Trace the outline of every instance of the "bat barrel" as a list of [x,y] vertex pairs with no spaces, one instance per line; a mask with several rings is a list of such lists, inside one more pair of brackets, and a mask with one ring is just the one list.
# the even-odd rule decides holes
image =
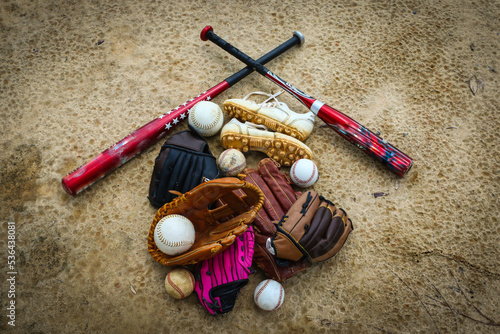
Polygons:
[[391,171],[402,178],[411,168],[413,164],[413,159],[362,125],[341,112],[327,105],[323,104],[317,114],[318,118],[322,119],[327,125],[345,139],[354,144],[364,152],[373,157],[385,165]]
[[65,191],[71,195],[75,195],[105,176],[131,159],[136,155],[153,144],[159,139],[163,137],[172,129],[182,121],[188,118],[189,109],[199,102],[214,97],[229,87],[228,83],[223,81],[195,98],[174,109],[167,114],[159,117],[133,132],[88,162],[67,175],[62,180],[62,186]]

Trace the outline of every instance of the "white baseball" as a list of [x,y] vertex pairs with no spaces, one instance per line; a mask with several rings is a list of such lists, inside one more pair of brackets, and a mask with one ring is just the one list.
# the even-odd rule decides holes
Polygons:
[[279,308],[283,304],[285,295],[284,289],[280,283],[274,280],[270,279],[266,279],[258,284],[254,292],[254,300],[257,306],[263,310],[268,311],[273,311]]
[[292,166],[290,170],[290,176],[294,184],[299,187],[306,188],[311,186],[316,183],[319,177],[318,169],[316,165],[312,160],[306,159],[298,159]]
[[243,153],[236,149],[227,149],[221,153],[217,160],[217,164],[220,172],[226,176],[235,176],[239,174],[246,166],[246,161],[245,157]]
[[208,101],[200,101],[194,106],[190,110],[188,118],[189,123],[201,136],[205,137],[209,137],[217,134],[223,125],[224,118],[223,113],[220,107],[216,104],[212,102]]
[[156,224],[154,235],[154,241],[159,250],[168,255],[177,255],[186,252],[194,244],[195,238],[195,231],[194,226],[190,220],[182,215],[172,214],[164,217]]

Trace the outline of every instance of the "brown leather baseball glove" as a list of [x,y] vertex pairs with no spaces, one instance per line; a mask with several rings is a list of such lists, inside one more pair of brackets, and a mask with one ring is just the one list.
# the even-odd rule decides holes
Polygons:
[[[254,185],[235,177],[228,177],[213,180],[203,183],[183,194],[176,192],[179,196],[171,202],[167,203],[160,208],[155,216],[149,231],[148,240],[148,251],[157,262],[168,266],[192,264],[212,257],[221,252],[234,242],[236,237],[246,231],[247,227],[251,223],[262,206],[264,198],[263,193]],[[162,218],[171,214],[178,214],[186,217],[193,223],[195,230],[195,242],[187,252],[174,256],[170,256],[160,251],[157,247],[154,240],[154,231],[157,224]],[[225,204],[214,209],[210,209],[216,202]],[[240,197],[234,192],[239,191]],[[244,195],[240,196],[242,191]]]
[[264,202],[262,207],[258,212],[253,223],[255,234],[254,257],[254,262],[272,279],[282,282],[308,267],[309,263],[305,258],[298,261],[288,261],[279,263],[266,247],[266,242],[275,235],[278,223],[285,214],[297,200],[301,193],[293,190],[290,179],[280,171],[280,165],[275,161],[269,158],[260,161],[258,165],[258,170],[247,168],[244,172],[246,175],[245,180],[257,186],[264,193]]
[[310,190],[302,194],[299,198],[282,218],[277,227],[277,231],[275,235],[268,243],[268,250],[275,255],[279,259],[298,261],[305,259],[312,263],[326,260],[334,256],[341,249],[350,233],[354,229],[352,223],[343,209],[336,207],[333,203],[319,195],[314,190]]

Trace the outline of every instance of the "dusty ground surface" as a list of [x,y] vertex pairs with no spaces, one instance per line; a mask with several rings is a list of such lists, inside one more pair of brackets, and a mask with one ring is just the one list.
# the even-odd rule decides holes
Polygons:
[[[359,332],[406,333],[500,333],[499,133],[500,9],[499,1],[292,1],[202,1],[180,1],[1,1],[0,10],[1,215],[1,331],[17,333],[180,333],[188,332],[287,333]],[[353,117],[414,158],[415,167],[401,180],[317,120],[313,134],[305,141],[313,150],[321,175],[314,189],[329,196],[349,213],[356,227],[338,256],[284,282],[286,301],[275,313],[260,312],[253,303],[253,290],[264,277],[261,271],[251,276],[249,285],[242,290],[233,312],[215,318],[202,308],[195,295],[178,302],[167,295],[162,284],[169,269],[155,262],[147,252],[146,237],[155,211],[146,198],[154,161],[163,139],[102,180],[73,198],[62,190],[61,178],[134,130],[192,98],[242,68],[241,64],[216,46],[198,38],[204,26],[212,25],[217,33],[256,59],[290,37],[295,29],[303,33],[307,41],[269,64],[270,69],[306,92]],[[277,92],[274,85],[255,73],[213,100],[221,105],[224,99],[242,97],[252,91]],[[15,266],[8,268],[8,226],[16,226]],[[285,93],[280,98],[300,113],[307,110]],[[9,304],[15,301],[15,328],[8,324]],[[208,140],[215,155],[223,152],[217,137]],[[247,156],[252,167],[265,155],[256,152]],[[14,286],[6,280],[16,271]],[[184,122],[171,133],[187,128]],[[385,192],[386,196],[374,198],[375,192]]]

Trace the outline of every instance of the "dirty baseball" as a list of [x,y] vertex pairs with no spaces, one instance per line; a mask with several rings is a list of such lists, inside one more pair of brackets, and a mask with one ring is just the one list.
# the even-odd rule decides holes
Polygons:
[[217,160],[217,164],[219,169],[223,175],[228,176],[235,176],[242,172],[246,165],[246,161],[245,157],[243,153],[236,149],[228,149],[223,151]]
[[186,269],[182,268],[175,268],[168,273],[165,280],[165,287],[168,294],[173,297],[177,299],[183,299],[187,297],[194,291],[195,285],[195,279],[192,273]]

